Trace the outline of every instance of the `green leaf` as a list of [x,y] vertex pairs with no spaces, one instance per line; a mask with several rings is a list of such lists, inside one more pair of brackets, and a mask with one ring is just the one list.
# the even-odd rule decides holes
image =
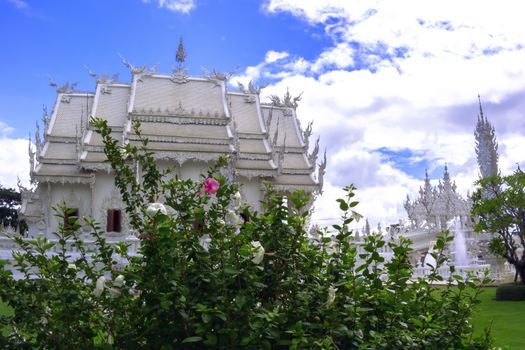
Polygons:
[[199,336],[194,336],[186,338],[182,341],[183,345],[185,343],[191,343],[198,342],[203,340],[203,338]]
[[210,322],[212,318],[209,314],[202,314],[201,317],[202,321],[206,324]]
[[223,271],[227,274],[234,275],[239,273],[239,271],[230,267],[225,267]]
[[338,199],[336,200],[339,204],[339,206],[342,211],[347,211],[349,208],[348,204],[346,203],[344,199]]
[[214,334],[211,334],[207,335],[207,340],[205,342],[206,346],[207,345],[215,346],[217,343],[217,336]]

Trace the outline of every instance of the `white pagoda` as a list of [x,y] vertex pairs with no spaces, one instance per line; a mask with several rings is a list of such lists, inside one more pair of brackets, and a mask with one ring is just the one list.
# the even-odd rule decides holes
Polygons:
[[268,180],[277,192],[285,194],[301,189],[315,196],[322,188],[326,157],[317,169],[318,141],[309,154],[309,138],[312,131],[311,124],[303,131],[296,114],[298,98],[292,98],[288,92],[283,99],[273,96],[270,103],[261,103],[258,89],[251,84],[246,88],[241,85],[239,91],[229,91],[227,83],[228,76],[215,71],[202,77],[189,77],[183,67],[175,68],[171,74],[159,74],[145,66],[136,67],[122,59],[131,72],[131,83],[126,83],[90,72],[96,79],[96,87],[94,92],[77,92],[69,83],[57,89],[57,98],[50,116],[44,108],[44,135],[42,140],[37,127],[36,152],[29,148],[33,189],[24,189],[20,214],[28,223],[29,235],[42,234],[47,235],[57,230],[59,223],[52,208],[65,202],[70,208],[76,209],[79,216],[91,216],[105,227],[109,235],[116,237],[129,235],[129,227],[120,195],[114,184],[114,175],[104,153],[101,138],[89,125],[89,116],[106,119],[113,132],[113,137],[124,143],[138,143],[139,139],[131,127],[132,121],[140,121],[142,136],[149,139],[148,148],[153,151],[160,168],[173,167],[180,178],[197,180],[220,156],[229,155],[233,160],[233,177],[240,185],[242,198],[255,210],[260,210],[260,202],[263,198],[261,181]]

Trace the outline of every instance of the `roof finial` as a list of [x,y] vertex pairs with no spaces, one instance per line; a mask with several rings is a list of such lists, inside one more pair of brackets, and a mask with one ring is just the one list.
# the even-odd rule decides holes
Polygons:
[[482,122],[484,121],[484,117],[482,107],[480,96],[478,93],[479,108],[480,110],[480,116],[479,116]]
[[180,37],[178,46],[176,54],[176,61],[181,67],[184,62],[185,62],[186,57],[186,53],[185,51],[182,37]]

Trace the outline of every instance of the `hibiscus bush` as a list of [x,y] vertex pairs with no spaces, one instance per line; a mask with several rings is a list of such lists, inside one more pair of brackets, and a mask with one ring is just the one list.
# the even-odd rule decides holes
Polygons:
[[[129,144],[121,146],[110,136],[111,131],[104,120],[93,120],[104,140],[106,155],[111,163],[133,232],[141,241],[138,254],[131,254],[125,244],[109,245],[99,226],[90,219],[69,216],[69,225],[61,226],[53,242],[43,238],[27,241],[17,238],[20,249],[15,254],[16,268],[26,276],[16,281],[6,267],[0,270],[0,300],[12,311],[0,315],[0,347],[5,349],[26,348],[68,349],[72,348],[141,349],[473,349],[490,349],[491,338],[473,339],[469,319],[485,278],[454,276],[445,281],[436,271],[447,260],[443,252],[451,237],[446,233],[437,240],[434,255],[437,265],[426,279],[411,279],[412,268],[409,262],[410,242],[404,239],[386,242],[382,236],[374,234],[367,237],[360,248],[355,243],[349,226],[356,217],[353,185],[345,188],[346,197],[337,201],[342,213],[340,224],[308,235],[307,230],[309,196],[299,191],[284,198],[267,185],[262,212],[258,213],[243,205],[238,186],[228,176],[229,158],[222,159],[198,181],[180,179],[168,170],[160,171],[145,139],[140,147]],[[88,226],[93,242],[88,250],[79,233]],[[386,244],[393,250],[393,257],[387,261],[378,252]],[[439,288],[432,287],[437,282],[444,284]],[[140,134],[139,125],[135,124],[135,131]]]

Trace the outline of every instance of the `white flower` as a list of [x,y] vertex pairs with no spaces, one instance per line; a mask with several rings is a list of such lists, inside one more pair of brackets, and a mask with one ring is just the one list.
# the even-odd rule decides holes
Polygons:
[[132,295],[132,296],[134,299],[139,297],[141,293],[141,291],[134,288],[133,288],[129,290],[129,294]]
[[226,219],[229,224],[234,227],[238,227],[241,223],[242,225],[242,219],[236,212],[232,210],[228,210],[227,214],[226,215]]
[[67,268],[73,270],[77,270],[77,266],[75,264],[69,263],[71,264],[68,264]]
[[241,195],[239,191],[237,191],[234,195],[234,200],[238,201],[241,200]]
[[162,214],[167,215],[167,210],[165,206],[161,203],[150,203],[146,211],[147,216],[152,217],[153,217],[159,212]]
[[123,286],[125,282],[125,279],[123,275],[118,275],[115,279],[113,283],[114,286],[119,288]]
[[210,243],[211,242],[211,238],[210,238],[209,234],[203,234],[199,239],[199,243],[203,249],[207,252],[208,252]]
[[121,295],[121,291],[119,289],[115,288],[108,288],[109,292],[112,297],[116,297]]
[[168,215],[173,215],[177,214],[176,210],[172,207],[166,204],[164,206],[166,209]]
[[254,264],[260,264],[263,260],[265,252],[265,250],[264,248],[259,241],[254,241],[251,243],[253,248],[254,252],[253,256],[252,261]]
[[233,204],[235,209],[239,209],[239,208],[241,205],[241,195],[239,191],[237,191],[233,196]]
[[104,290],[106,280],[104,276],[100,276],[97,280],[96,282],[96,286],[93,292],[93,295],[96,297],[100,297]]
[[331,305],[335,300],[336,296],[337,288],[336,289],[333,285],[328,288],[328,295],[326,304],[329,305]]
[[360,214],[354,211],[352,211],[351,218],[352,218],[357,222],[359,222],[362,217],[363,219],[363,215]]
[[219,227],[224,227],[225,225],[225,221],[223,219],[219,219],[218,222]]

